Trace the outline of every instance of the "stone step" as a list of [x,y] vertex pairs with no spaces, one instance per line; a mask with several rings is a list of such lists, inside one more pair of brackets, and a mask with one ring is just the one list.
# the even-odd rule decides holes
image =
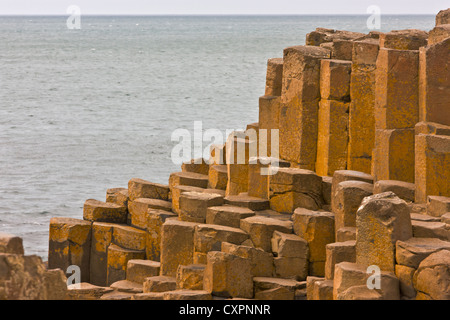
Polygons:
[[9,234],[1,232],[0,233],[0,253],[16,254],[23,255],[24,253],[23,243],[22,238]]
[[146,232],[140,229],[131,226],[125,225],[114,225],[113,229],[112,238],[112,243],[124,249],[140,251],[142,252],[145,251],[146,245]]
[[183,192],[203,192],[207,189],[203,188],[195,187],[191,186],[179,185],[180,186],[175,186],[171,189],[172,205],[172,211],[180,215],[179,200],[180,197]]
[[141,179],[137,178],[132,178],[134,179],[129,180],[128,185],[129,200],[134,200],[138,198],[148,198],[165,200],[169,200],[169,186],[157,183],[155,183]]
[[434,238],[418,238],[414,237],[404,241],[397,241],[396,246],[396,260],[398,264],[412,268],[417,269],[422,261],[427,258],[431,254],[441,250],[450,250],[450,242]]
[[70,300],[98,300],[103,295],[108,293],[113,292],[114,288],[97,286],[85,282],[81,282],[83,283],[73,284],[68,286],[67,299]]
[[126,223],[127,219],[127,208],[113,203],[105,202],[93,199],[89,199],[85,201],[83,208],[83,219],[89,221],[99,222],[122,223]]
[[170,212],[172,209],[172,203],[169,201],[157,199],[143,198],[138,198],[128,202],[128,211],[131,216],[131,223],[132,225],[142,229],[146,229],[148,220],[148,210],[151,209],[164,210]]
[[195,227],[194,236],[194,263],[199,264],[206,264],[206,256],[209,251],[220,251],[222,242],[227,242],[240,245],[249,238],[249,235],[241,229],[218,225],[210,224],[200,224]]
[[203,290],[203,279],[204,273],[206,266],[205,264],[194,264],[186,266],[180,265],[178,268],[176,278],[176,289],[193,290]]
[[131,293],[142,293],[143,291],[143,284],[127,280],[122,280],[115,282],[110,285],[111,288],[120,292]]
[[292,233],[293,229],[292,221],[284,221],[267,217],[261,216],[254,216],[241,220],[240,228],[248,233],[253,243],[256,248],[260,248],[267,252],[271,252],[272,248],[271,241],[273,233],[275,230],[285,233]]
[[133,293],[129,293],[117,291],[113,291],[113,292],[102,295],[99,300],[131,300],[134,294]]
[[109,188],[111,189],[107,189],[106,196],[106,202],[111,203],[113,203],[118,205],[127,207],[128,195],[128,189],[124,188]]
[[145,251],[131,250],[122,248],[114,244],[110,244],[108,248],[107,253],[107,283],[108,285],[121,280],[125,280],[126,276],[127,264],[129,260],[138,259],[145,259]]
[[211,293],[208,292],[204,290],[176,290],[172,291],[169,291],[164,293],[164,300],[190,300],[188,301],[195,300],[212,300],[212,298]]
[[203,158],[199,158],[197,159],[193,159],[190,161],[182,164],[181,168],[183,173],[184,172],[189,172],[196,173],[204,175],[208,175],[209,169],[209,165]]
[[219,195],[219,194],[199,192],[183,192],[180,197],[179,202],[180,212],[179,216],[180,220],[185,221],[203,223],[205,222],[207,213],[207,207],[219,206],[223,204],[224,200],[223,196]]
[[127,266],[126,280],[140,284],[144,283],[146,278],[154,276],[158,276],[160,273],[160,262],[153,261],[149,260],[129,260]]
[[209,169],[208,175],[209,181],[209,187],[222,190],[226,190],[228,179],[228,175],[227,166],[225,165],[211,165]]
[[131,300],[164,300],[164,296],[165,292],[147,292],[149,293],[144,293],[136,294],[132,296]]
[[284,296],[294,299],[296,291],[306,289],[306,281],[298,281],[291,279],[287,279],[271,277],[254,277],[253,280],[254,285],[255,297],[264,297],[269,295],[274,297],[278,297],[282,294]]
[[153,276],[155,277],[150,277],[146,278],[144,283],[143,284],[143,293],[163,292],[176,290],[176,278],[174,277],[162,276]]
[[228,205],[222,206],[216,206],[207,208],[206,223],[209,224],[213,224],[227,226],[236,228],[240,227],[240,220],[256,215],[254,211],[247,208],[243,207]]
[[175,186],[178,186],[183,185],[197,187],[206,189],[208,186],[208,175],[191,172],[175,172],[170,174],[169,181],[169,186],[171,191]]
[[450,241],[450,226],[442,222],[435,222],[423,221],[411,220],[413,232],[413,236],[417,238],[435,238],[440,239],[446,241]]
[[242,207],[247,208],[254,211],[259,211],[267,209],[269,209],[270,205],[269,200],[249,196],[245,193],[242,193],[238,195],[230,195],[224,198],[225,204],[227,204],[233,206]]

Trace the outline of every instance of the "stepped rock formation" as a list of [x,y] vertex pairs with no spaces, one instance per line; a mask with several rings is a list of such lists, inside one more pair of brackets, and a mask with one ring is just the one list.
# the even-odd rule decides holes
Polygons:
[[[0,233],[0,299],[29,299],[176,300],[246,299],[269,300],[323,300],[450,299],[450,32],[450,9],[438,13],[436,27],[429,33],[415,29],[365,34],[319,28],[308,34],[305,45],[286,48],[282,57],[268,60],[264,97],[259,98],[259,122],[232,136],[224,144],[211,147],[211,158],[183,164],[180,172],[171,173],[167,186],[135,178],[130,180],[127,188],[107,189],[105,202],[91,199],[85,202],[82,219],[53,218],[50,225],[49,270],[35,257],[24,257],[20,239]],[[250,133],[262,129],[279,131],[279,155],[278,168],[273,161],[274,153],[251,154],[262,135]],[[67,268],[74,265],[80,267],[82,284],[60,285]],[[268,151],[278,142],[276,135],[270,134],[267,141]]]

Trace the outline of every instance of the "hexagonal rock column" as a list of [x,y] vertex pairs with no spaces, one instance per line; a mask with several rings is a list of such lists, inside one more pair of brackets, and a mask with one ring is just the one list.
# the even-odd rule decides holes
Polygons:
[[186,265],[193,264],[194,242],[194,230],[197,223],[169,219],[162,225],[161,246],[161,275],[175,277],[179,265]]
[[334,276],[335,265],[342,262],[356,262],[356,241],[352,240],[344,242],[339,242],[331,243],[326,245],[326,252],[325,275],[326,280],[333,280]]
[[400,198],[408,202],[414,202],[415,192],[415,184],[402,181],[394,180],[380,180],[374,183],[373,193],[376,194],[382,193],[390,191],[396,194]]
[[227,183],[228,181],[228,177],[227,166],[225,165],[211,165],[209,169],[208,178],[209,176],[209,182],[208,186],[215,189],[226,190]]
[[284,49],[283,63],[283,81],[281,106],[280,115],[280,157],[284,159],[297,164],[301,168],[311,170],[315,170],[315,166],[317,147],[318,123],[318,105],[320,98],[320,60],[330,58],[330,51],[323,48],[311,46],[295,46]]
[[428,195],[445,196],[450,198],[450,179],[447,178],[450,176],[450,136],[428,135],[420,134],[415,137],[415,160],[416,164],[415,168],[416,190],[415,199],[417,203],[426,203]]
[[225,226],[202,224],[195,226],[194,237],[194,264],[206,264],[206,254],[210,251],[220,251],[222,242],[227,242],[239,245],[249,238],[249,234],[238,228],[233,228]]
[[126,280],[137,283],[142,284],[144,283],[146,278],[154,276],[158,276],[160,272],[160,263],[155,261],[147,260],[129,260],[127,264]]
[[128,189],[124,188],[110,188],[112,189],[107,189],[106,196],[106,202],[113,203],[118,205],[127,207],[128,195]]
[[400,50],[418,50],[422,47],[427,45],[428,33],[422,30],[412,29],[408,29],[404,30],[396,30],[389,32],[380,34],[380,47],[383,48],[393,49]]
[[221,251],[235,255],[249,260],[251,264],[251,270],[252,276],[257,277],[269,277],[273,276],[274,270],[274,258],[272,253],[266,252],[260,248],[256,248],[249,246],[242,245],[238,245],[226,242],[222,242]]
[[349,103],[335,100],[321,100],[319,104],[319,114],[318,141],[317,150],[316,171],[318,175],[325,176],[332,176],[336,170],[344,170],[347,168],[348,148],[348,117]]
[[[262,136],[265,129],[267,139],[266,140],[266,149],[265,147],[266,154],[264,155],[271,156],[272,154],[272,147],[278,156],[279,152],[279,131],[274,131],[280,129],[280,118],[281,96],[270,96],[266,95],[259,98],[259,134],[260,140],[259,144],[264,144]],[[264,157],[263,151],[261,145],[259,155]]]
[[283,69],[283,58],[272,58],[268,60],[267,65],[266,83],[265,90],[265,95],[270,96],[281,96],[282,81]]
[[379,46],[379,41],[375,39],[368,39],[361,41],[355,41],[353,45],[353,53],[350,92],[351,100],[349,111],[349,145],[348,152],[347,169],[361,171],[367,173],[371,173],[371,162],[375,131],[375,118],[374,114],[375,102],[375,79],[376,61],[378,56]]
[[450,212],[450,197],[436,196],[428,196],[427,199],[427,214],[431,216],[437,217],[441,217],[445,214]]
[[169,186],[152,182],[137,178],[132,178],[134,179],[129,180],[128,185],[129,200],[134,200],[138,198],[149,198],[154,199],[169,200]]
[[294,233],[308,242],[309,250],[309,275],[323,277],[325,273],[326,249],[327,244],[335,242],[335,219],[333,214],[329,212],[325,212],[313,211],[301,208],[299,208],[294,211],[293,222]]
[[367,182],[372,184],[374,181],[373,177],[369,174],[363,172],[350,170],[339,170],[334,172],[332,181],[331,190],[331,208],[333,212],[337,212],[337,203],[334,203],[336,199],[335,194],[339,183],[350,180]]
[[160,200],[161,199],[140,198],[136,199],[128,202],[128,211],[131,216],[131,225],[143,229],[147,229],[148,215],[148,209],[156,209],[160,210],[171,211],[172,205],[170,201]]
[[347,227],[356,227],[356,213],[364,198],[373,194],[373,184],[361,181],[354,181],[350,180],[348,181],[344,181],[338,184],[335,192],[333,202],[335,205],[335,228],[336,234],[339,229]]
[[321,208],[323,204],[322,189],[322,177],[318,176],[315,172],[308,170],[293,168],[279,168],[277,173],[270,176],[270,208],[278,212],[285,213],[293,213],[294,210],[299,207],[313,210],[317,210]]
[[407,240],[412,237],[412,228],[410,215],[408,206],[405,201],[400,199],[393,192],[387,192],[365,198],[357,212],[356,223],[357,230],[356,247],[356,263],[367,266],[376,265],[382,270],[394,272],[395,268],[395,245],[398,240]]
[[199,158],[197,159],[193,159],[190,161],[183,163],[181,167],[183,173],[184,172],[190,172],[197,173],[205,175],[208,175],[209,169],[209,165],[203,158]]
[[254,157],[257,156],[257,141],[251,140],[243,133],[235,132],[228,137],[226,145],[226,159],[228,180],[227,182],[226,195],[236,195],[248,191],[248,166],[250,157]]
[[107,284],[110,285],[118,281],[126,279],[127,266],[129,260],[138,259],[145,259],[145,251],[131,250],[122,248],[112,243],[108,248],[107,267]]
[[255,247],[260,248],[267,252],[271,252],[272,247],[271,242],[273,232],[277,230],[278,231],[286,233],[292,233],[292,221],[284,221],[272,218],[261,216],[254,216],[241,220],[241,224],[240,228],[248,233]]
[[418,291],[417,300],[428,300],[432,299],[437,300],[450,300],[450,251],[442,250],[432,254],[421,262],[413,278],[415,289]]
[[217,251],[210,251],[207,256],[207,263],[204,275],[204,290],[216,296],[240,298],[253,298],[253,283],[251,269],[251,264],[249,260],[228,253]]
[[335,265],[333,289],[333,296],[334,300],[356,300],[360,299],[365,300],[400,300],[400,288],[399,281],[395,275],[391,272],[381,271],[380,278],[380,289],[368,289],[367,282],[371,274],[367,272],[367,267],[359,264],[347,262],[343,262]]
[[148,212],[148,220],[146,240],[146,255],[147,259],[155,261],[160,261],[161,247],[161,241],[162,227],[165,221],[170,218],[177,218],[177,215],[163,210],[149,209]]
[[99,222],[94,222],[92,225],[92,236],[90,252],[90,278],[89,282],[94,285],[99,286],[107,286],[107,255],[108,248],[112,241],[113,229],[116,224]]
[[75,265],[79,267],[81,272],[81,282],[88,282],[90,277],[90,262],[91,240],[91,222],[77,219],[67,218],[53,218],[50,220],[48,265],[49,269],[61,268],[65,273],[70,265]]
[[89,199],[85,201],[83,208],[83,219],[85,220],[98,222],[121,223],[127,223],[127,208],[113,203],[104,202],[92,199]]
[[446,125],[450,125],[450,110],[448,106],[450,103],[450,76],[447,68],[442,66],[449,66],[450,60],[450,37],[443,41],[426,47],[420,48],[419,79],[419,101],[420,121],[434,122]]
[[305,281],[308,274],[308,263],[309,253],[308,242],[294,234],[287,234],[274,230],[272,240],[272,250],[276,257],[274,258],[275,274],[276,277],[285,278],[290,278],[301,281]]
[[0,233],[0,253],[20,254],[24,255],[23,242],[22,238],[9,234],[1,232]]
[[176,285],[177,289],[194,290],[203,290],[203,279],[206,266],[203,264],[194,264],[186,266],[180,265],[177,270],[176,281]]
[[247,208],[235,206],[227,205],[223,205],[225,206],[220,206],[210,207],[207,209],[206,224],[212,224],[221,225],[235,228],[239,228],[241,220],[255,215],[254,211]]
[[180,212],[179,216],[180,220],[185,221],[201,223],[205,223],[208,208],[222,205],[224,201],[224,197],[218,194],[214,194],[194,192],[183,192],[180,197]]

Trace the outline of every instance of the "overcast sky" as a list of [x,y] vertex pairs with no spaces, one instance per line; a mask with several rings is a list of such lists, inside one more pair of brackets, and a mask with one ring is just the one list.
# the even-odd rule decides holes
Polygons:
[[143,14],[147,15],[158,14],[365,14],[368,7],[375,4],[380,7],[382,13],[389,14],[436,14],[439,10],[450,7],[449,0],[325,0],[0,0],[0,15],[11,14],[54,14],[65,15],[68,7],[73,4],[81,8],[81,14]]

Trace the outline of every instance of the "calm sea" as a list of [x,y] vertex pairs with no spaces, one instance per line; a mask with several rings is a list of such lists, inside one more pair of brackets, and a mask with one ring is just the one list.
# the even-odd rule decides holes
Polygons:
[[[137,177],[160,183],[167,183],[170,172],[179,171],[179,166],[172,163],[170,156],[176,142],[171,142],[171,133],[178,128],[193,130],[194,121],[203,121],[203,129],[241,129],[258,119],[258,96],[263,96],[267,58],[282,57],[283,47],[304,44],[305,35],[317,27],[351,30],[367,33],[366,16],[263,16],[81,17],[81,30],[68,30],[66,23],[67,17],[34,17],[0,17],[0,231],[23,236],[26,254],[36,254],[47,259],[49,221],[51,217],[67,217],[82,218],[83,202],[89,198],[104,200],[107,187],[126,187],[130,178]],[[413,28],[428,30],[434,27],[434,16],[382,16],[382,31]]]

